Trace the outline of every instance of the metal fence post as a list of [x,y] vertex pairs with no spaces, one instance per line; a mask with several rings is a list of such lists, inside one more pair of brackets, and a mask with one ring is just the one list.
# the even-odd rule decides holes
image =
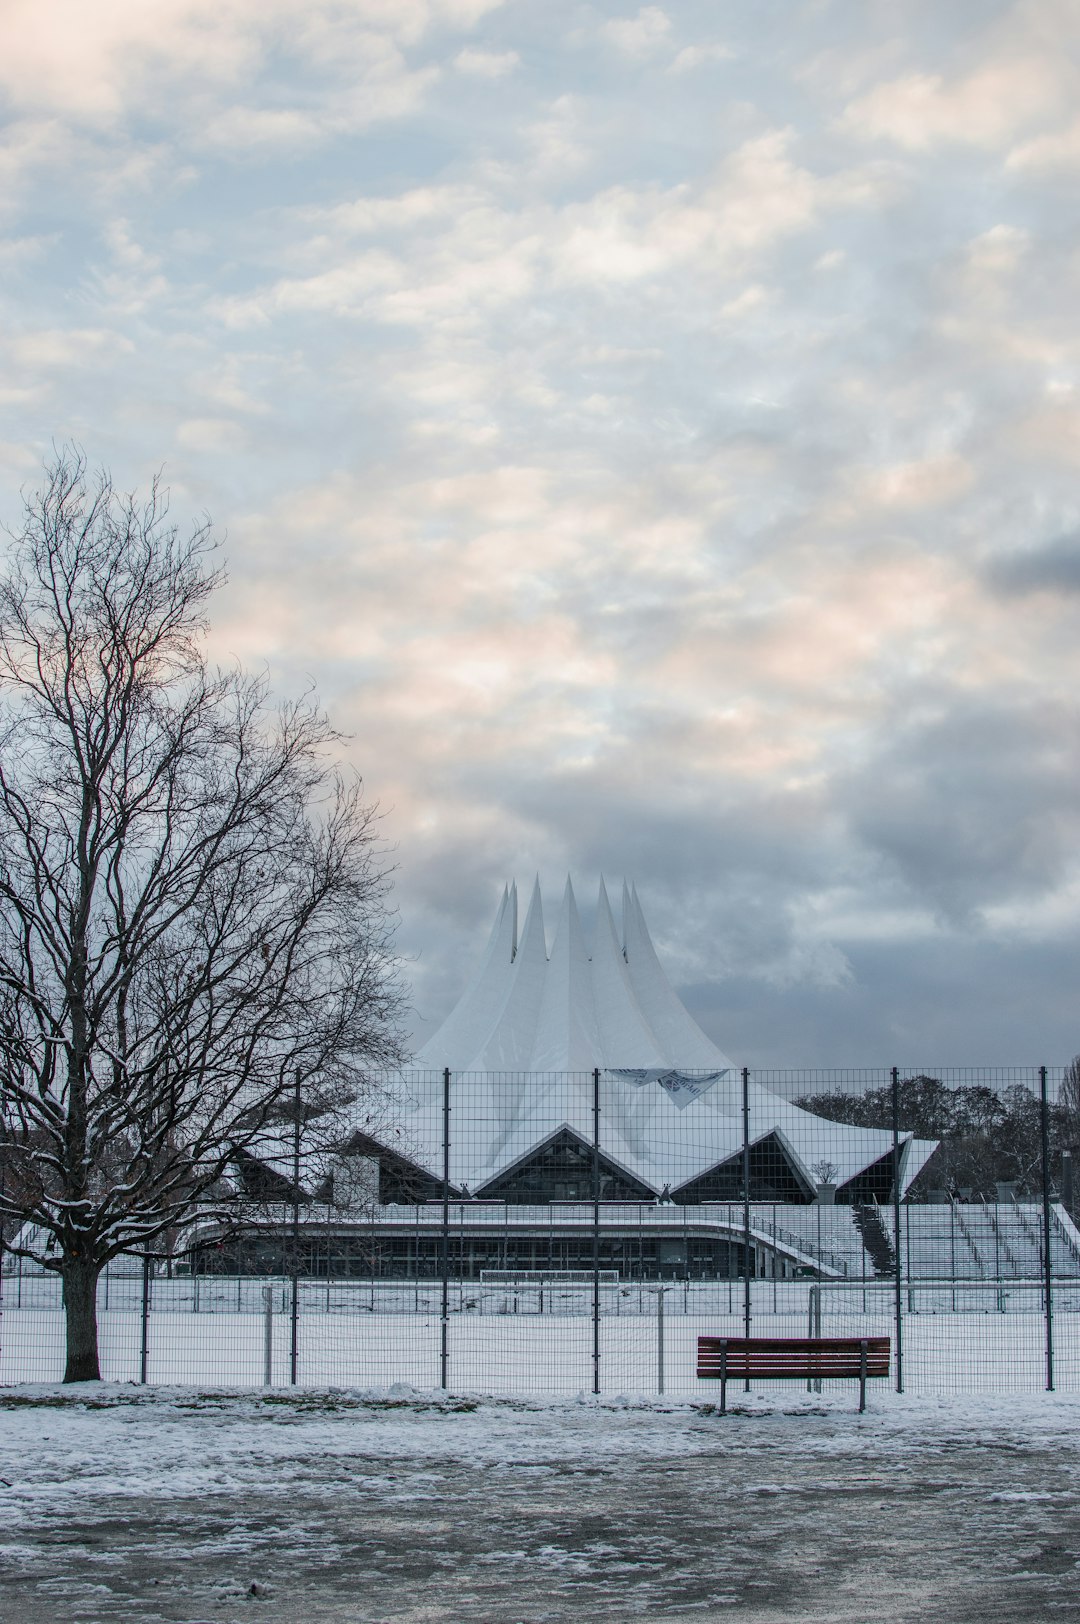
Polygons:
[[290,1384],[296,1386],[298,1373],[299,1309],[299,1233],[301,1076],[297,1071],[294,1083],[292,1236],[290,1330]]
[[440,1343],[440,1387],[446,1391],[448,1387],[449,1277],[450,1122],[450,1097],[451,1073],[447,1066],[443,1073],[443,1192],[440,1249],[441,1296]]
[[265,1285],[262,1289],[264,1323],[263,1354],[263,1384],[267,1387],[272,1386],[273,1366],[273,1288]]
[[657,1388],[658,1394],[663,1395],[665,1391],[665,1295],[668,1288],[662,1284],[657,1287],[657,1315],[656,1324],[657,1346]]
[[[808,1289],[808,1338],[813,1339],[820,1339],[822,1332],[821,1299],[821,1283],[814,1283]],[[817,1377],[807,1379],[807,1392],[821,1392],[821,1378]]]
[[143,1253],[142,1260],[141,1323],[140,1362],[140,1384],[146,1385],[148,1378],[149,1329],[151,1266],[151,1255],[148,1250]]
[[600,1106],[600,1068],[594,1068],[593,1073],[593,1248],[592,1317],[592,1390],[595,1396],[600,1393],[600,1195],[601,1188],[599,1134]]
[[1046,1065],[1039,1067],[1040,1086],[1042,1209],[1045,1321],[1046,1390],[1054,1391],[1053,1301],[1052,1300],[1053,1282],[1051,1245],[1051,1205],[1047,1076]]
[[658,1383],[658,1393],[663,1395],[665,1390],[665,1373],[664,1369],[665,1351],[665,1288],[662,1286],[658,1294],[657,1331]]
[[[751,1263],[750,1161],[749,1120],[749,1069],[743,1066],[741,1075],[742,1085],[742,1112],[743,1134],[742,1158],[743,1210],[743,1257],[744,1299],[743,1306],[744,1336],[749,1338],[751,1330],[752,1312]],[[748,1377],[744,1383],[744,1392],[751,1391]]]
[[901,1189],[899,1139],[899,1069],[894,1066],[891,1070],[893,1161],[892,1195],[893,1203],[894,1295],[894,1320],[896,1363],[896,1392],[903,1393],[903,1320],[901,1245]]

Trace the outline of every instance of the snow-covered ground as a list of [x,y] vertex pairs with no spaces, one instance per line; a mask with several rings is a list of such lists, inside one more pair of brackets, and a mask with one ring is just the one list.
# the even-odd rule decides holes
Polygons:
[[[1007,1312],[950,1312],[943,1292],[941,1311],[906,1315],[903,1322],[903,1378],[909,1393],[1038,1392],[1045,1386],[1045,1325],[1032,1294]],[[449,1384],[493,1395],[572,1394],[592,1386],[592,1322],[587,1315],[474,1314],[451,1313],[448,1336]],[[300,1386],[379,1387],[402,1381],[429,1388],[440,1382],[441,1324],[433,1308],[417,1313],[304,1313],[299,1317],[297,1379]],[[148,1381],[259,1387],[266,1375],[267,1323],[262,1314],[219,1311],[208,1313],[154,1311],[148,1321],[147,1374]],[[56,1380],[63,1375],[63,1316],[56,1310],[6,1308],[0,1323],[0,1384]],[[600,1331],[600,1381],[603,1394],[659,1390],[659,1328],[654,1315],[603,1316]],[[663,1332],[665,1392],[710,1398],[709,1386],[695,1377],[697,1336],[744,1334],[740,1312],[666,1316]],[[141,1320],[136,1311],[111,1309],[99,1317],[103,1375],[114,1381],[136,1381],[142,1372]],[[821,1331],[834,1335],[894,1335],[889,1297],[871,1297],[864,1314],[855,1293],[846,1304],[826,1300]],[[1058,1313],[1054,1326],[1055,1384],[1063,1390],[1080,1390],[1080,1313]],[[270,1325],[271,1382],[285,1385],[290,1373],[290,1322],[279,1301]],[[757,1335],[806,1336],[806,1309],[793,1313],[755,1313],[751,1329]]]
[[[1080,1397],[1053,1395],[893,1401],[872,1393],[865,1416],[853,1409],[854,1386],[822,1397],[793,1390],[733,1397],[731,1417],[720,1417],[713,1404],[626,1393],[605,1399],[582,1393],[571,1400],[494,1400],[466,1392],[444,1393],[400,1384],[372,1391],[332,1389],[270,1395],[157,1387],[144,1389],[102,1383],[76,1388],[43,1386],[0,1396],[0,1509],[9,1528],[37,1507],[69,1517],[87,1494],[169,1498],[257,1488],[286,1496],[325,1479],[335,1460],[357,1456],[399,1463],[439,1459],[479,1469],[538,1460],[604,1464],[713,1453],[722,1443],[725,1455],[773,1451],[779,1434],[785,1459],[803,1453],[899,1464],[910,1452],[967,1446],[989,1436],[1058,1447],[1075,1467],[1080,1456]],[[760,1436],[755,1422],[768,1422],[776,1432]]]
[[[297,1387],[289,1387],[288,1283],[272,1284],[269,1321],[255,1282],[169,1282],[147,1319],[147,1385],[141,1385],[140,1280],[113,1279],[99,1316],[106,1385],[55,1387],[63,1365],[63,1319],[53,1281],[8,1282],[0,1325],[0,1624],[232,1624],[257,1617],[271,1624],[622,1624],[728,1618],[747,1624],[915,1624],[936,1616],[957,1624],[1023,1624],[1080,1617],[1080,1317],[1073,1287],[1062,1287],[1054,1327],[1056,1393],[1044,1393],[1046,1334],[1037,1285],[904,1288],[904,1393],[877,1381],[860,1417],[855,1384],[761,1384],[750,1394],[729,1390],[733,1413],[719,1417],[717,1386],[694,1375],[697,1334],[742,1333],[740,1291],[711,1286],[708,1302],[674,1289],[663,1321],[664,1396],[659,1398],[659,1328],[654,1295],[609,1294],[600,1326],[600,1399],[592,1397],[592,1324],[580,1292],[552,1301],[455,1295],[448,1326],[449,1392],[438,1390],[441,1329],[435,1288],[369,1294],[308,1283],[299,1302]],[[820,1291],[823,1333],[894,1335],[892,1290],[851,1284]],[[755,1283],[752,1328],[757,1334],[805,1335],[815,1302],[806,1283]],[[272,1385],[264,1385],[268,1325]]]
[[643,1399],[500,1401],[425,1393],[402,1386],[377,1392],[234,1394],[114,1387],[25,1389],[0,1399],[0,1618],[21,1624],[249,1620],[402,1624],[734,1619],[743,1624],[948,1618],[951,1624],[1012,1624],[1080,1616],[1080,1397],[1047,1395],[895,1399],[876,1391],[865,1417],[852,1412],[852,1394],[753,1396],[726,1418],[700,1403]]

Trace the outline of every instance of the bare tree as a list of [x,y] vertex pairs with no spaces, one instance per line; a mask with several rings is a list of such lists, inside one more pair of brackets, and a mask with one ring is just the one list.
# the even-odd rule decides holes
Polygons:
[[117,492],[105,473],[90,477],[81,453],[61,453],[48,468],[42,489],[29,499],[0,590],[0,1088],[8,1215],[24,1220],[16,1248],[63,1276],[69,1381],[98,1378],[96,1283],[102,1267],[116,1253],[143,1247],[184,1220],[301,1087],[324,1104],[370,1087],[368,1068],[396,1063],[402,994],[392,953],[387,876],[372,807],[330,761],[337,738],[311,697],[272,709],[264,680],[208,667],[200,645],[206,604],[221,578],[207,524],[181,538],[157,484],[144,502]]

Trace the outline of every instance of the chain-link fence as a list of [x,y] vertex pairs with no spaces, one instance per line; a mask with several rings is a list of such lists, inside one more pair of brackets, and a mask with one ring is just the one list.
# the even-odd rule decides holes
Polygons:
[[[658,1392],[712,1398],[710,1382],[697,1376],[697,1338],[890,1338],[890,1386],[914,1392],[1076,1388],[1080,1383],[1080,1247],[1071,1177],[1080,1119],[1067,1074],[1038,1067],[989,1070],[727,1071],[617,1070],[568,1073],[413,1074],[396,1085],[395,1108],[361,1116],[330,1151],[294,1128],[237,1158],[235,1189],[153,1254],[116,1258],[102,1275],[98,1298],[99,1339],[105,1379],[208,1385],[388,1386],[394,1383],[499,1393]],[[64,1319],[60,1278],[19,1256],[16,1238],[3,1263],[0,1382],[54,1382],[63,1373]]]

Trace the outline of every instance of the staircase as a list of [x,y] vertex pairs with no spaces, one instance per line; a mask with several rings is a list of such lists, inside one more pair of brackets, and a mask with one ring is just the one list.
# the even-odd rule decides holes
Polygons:
[[875,1276],[881,1278],[892,1278],[896,1271],[896,1260],[894,1246],[876,1203],[872,1205],[856,1204],[851,1209],[853,1222],[860,1235]]

